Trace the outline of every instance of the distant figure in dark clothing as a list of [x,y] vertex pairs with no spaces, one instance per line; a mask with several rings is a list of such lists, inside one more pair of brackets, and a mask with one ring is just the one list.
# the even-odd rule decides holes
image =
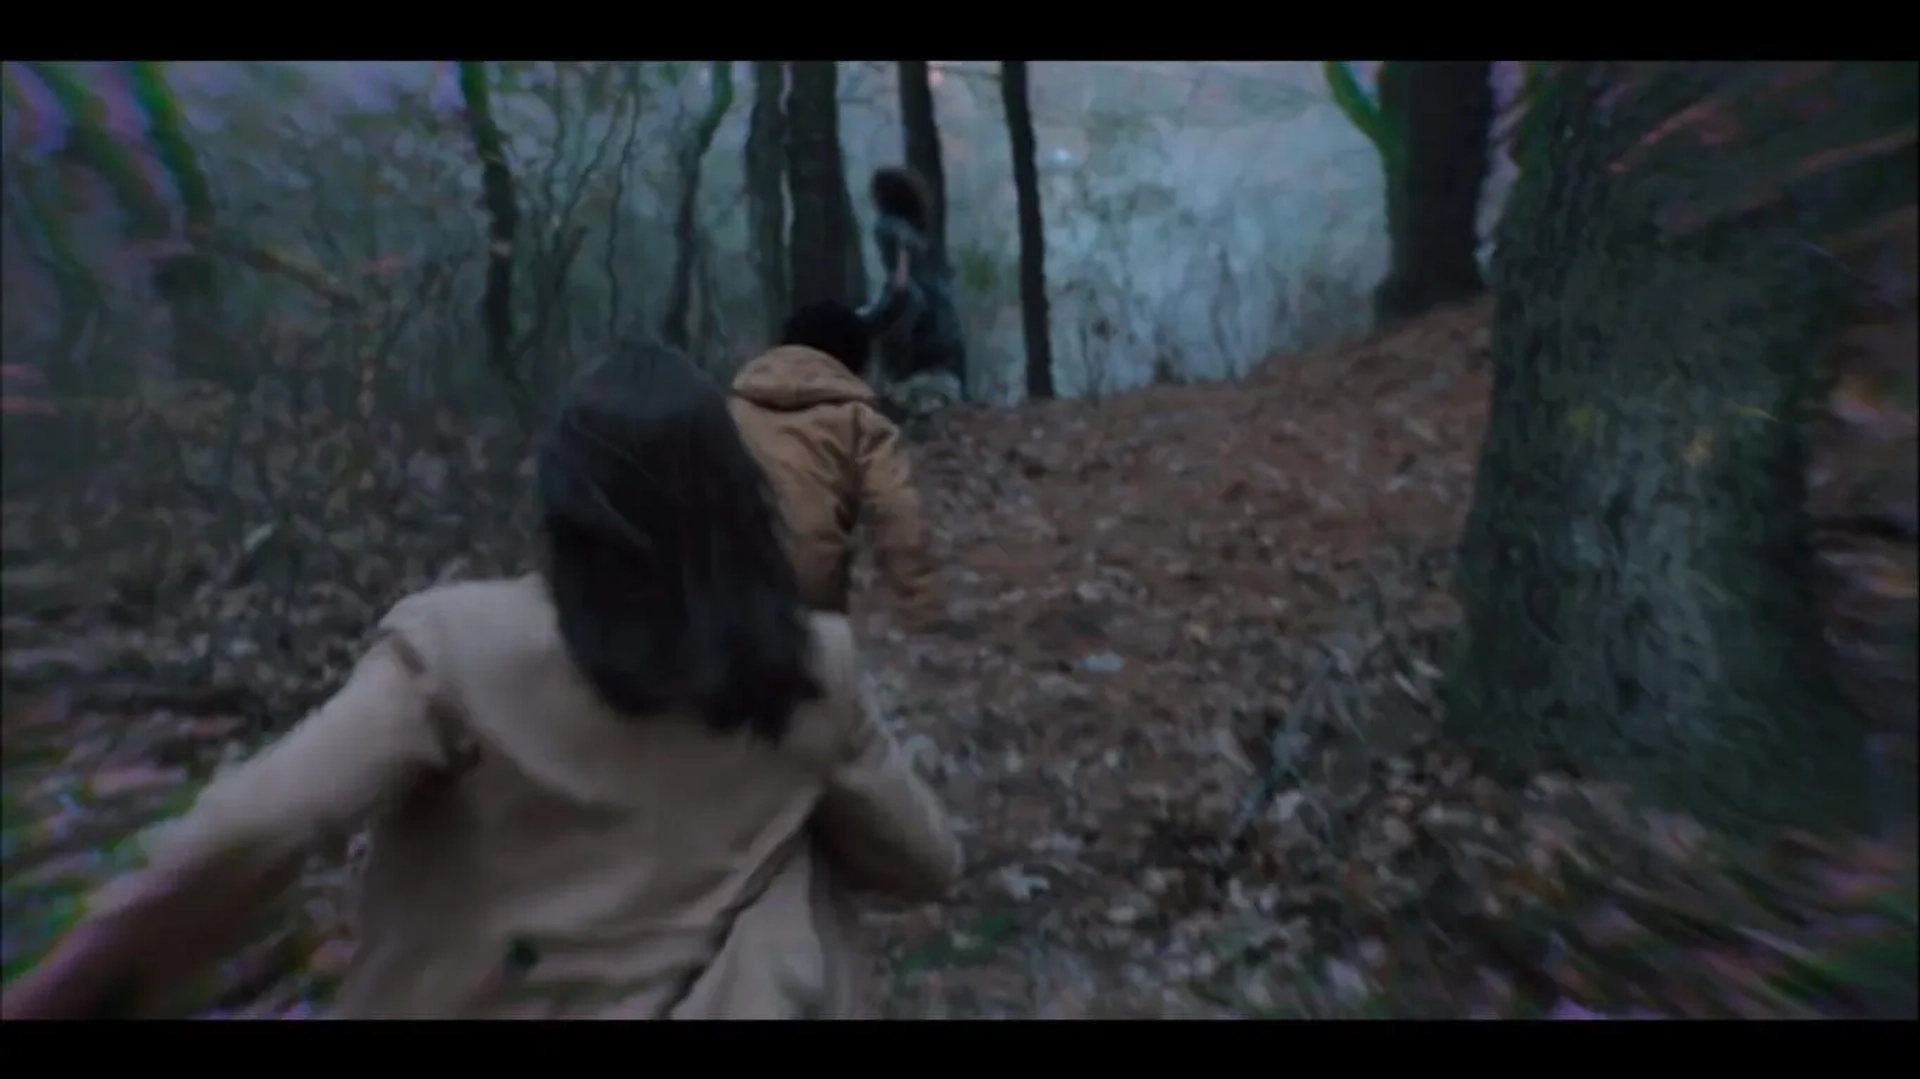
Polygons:
[[960,401],[964,397],[965,348],[954,303],[952,268],[930,239],[931,198],[921,177],[906,168],[886,167],[875,171],[869,188],[878,216],[872,233],[885,271],[878,293],[860,314],[877,331],[882,345],[882,365],[874,382],[884,401],[905,418],[922,418]]

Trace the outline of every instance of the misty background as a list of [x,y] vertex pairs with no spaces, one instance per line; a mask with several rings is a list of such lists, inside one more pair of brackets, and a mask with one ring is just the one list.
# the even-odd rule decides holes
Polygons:
[[[1368,293],[1388,263],[1379,155],[1329,99],[1319,61],[1100,62],[1031,64],[1057,388],[1062,396],[1095,397],[1151,383],[1235,376],[1268,356],[1331,345],[1369,328]],[[477,318],[486,242],[478,163],[462,120],[452,63],[444,61],[177,61],[167,74],[215,193],[222,232],[241,236],[300,272],[222,271],[224,305],[286,320],[285,293],[310,271],[354,294],[421,309],[383,338],[384,350],[414,366],[413,391],[469,376],[483,345]],[[523,202],[523,279],[543,282],[542,259],[557,267],[565,322],[548,363],[575,364],[624,325],[658,322],[674,257],[672,212],[685,178],[676,151],[714,93],[708,64],[670,62],[612,65],[505,63],[491,91]],[[65,121],[35,80],[8,65],[4,155],[10,164],[4,235],[4,349],[11,364],[106,354],[151,373],[165,369],[167,316],[152,294],[151,261],[184,246],[179,239],[134,244],[123,237],[113,197],[97,177],[61,161]],[[970,396],[1007,403],[1022,395],[1014,188],[995,63],[936,62],[932,79],[945,159],[951,253],[970,350]],[[743,151],[752,96],[747,64],[735,64],[733,100],[701,168],[692,344],[702,360],[723,373],[764,346],[768,315],[749,268]],[[893,62],[840,64],[841,144],[862,230],[871,222],[863,185],[872,168],[903,159]],[[48,202],[56,202],[100,287],[82,328],[60,310],[44,227]],[[88,65],[106,121],[167,188],[121,76],[110,64]],[[1495,152],[1482,218],[1487,233],[1514,172],[1504,154]],[[1513,64],[1496,65],[1500,104],[1512,99]],[[879,272],[863,234],[869,275]]]

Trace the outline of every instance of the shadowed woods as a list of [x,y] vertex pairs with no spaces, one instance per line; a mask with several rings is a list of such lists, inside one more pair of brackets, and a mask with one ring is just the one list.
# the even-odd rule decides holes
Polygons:
[[[936,417],[912,452],[951,592],[954,633],[911,637],[863,568],[855,612],[878,696],[965,831],[969,874],[951,902],[866,916],[887,958],[887,1011],[898,1017],[1279,1016],[1905,1016],[1913,1014],[1914,250],[1911,113],[1880,105],[1888,91],[1784,64],[1770,78],[1807,80],[1852,105],[1812,135],[1797,100],[1707,64],[1678,83],[1657,64],[1603,72],[1576,64],[1547,105],[1550,130],[1591,130],[1596,109],[1628,117],[1578,146],[1548,146],[1507,207],[1486,299],[1436,309],[1464,272],[1406,319],[1343,344],[1276,355],[1237,380],[1021,406],[965,405]],[[142,371],[81,379],[9,354],[6,374],[5,955],[11,977],[71,918],[84,892],[134,855],[125,840],[336,685],[374,617],[408,589],[521,566],[530,534],[524,422],[482,365],[498,222],[479,212],[468,239],[400,268],[316,259],[337,297],[264,269],[285,291],[255,323],[224,313],[253,373],[244,389]],[[627,280],[582,294],[570,275],[643,241],[575,233],[555,212],[612,193],[518,161],[512,361],[535,402],[628,311],[612,296],[675,292]],[[350,850],[313,861],[297,895],[181,1007],[211,1014],[312,1015],[351,953]],[[829,278],[794,258],[714,267],[698,249],[648,280]],[[1735,628],[1710,591],[1745,579],[1783,622],[1772,640]],[[1701,144],[1745,146],[1728,129],[1804,135],[1783,149],[1769,136],[1728,175],[1686,169]],[[1801,698],[1765,680],[1781,648],[1810,670],[1834,654],[1829,693]],[[777,132],[812,115],[783,107],[756,64],[752,129]],[[645,315],[701,341],[703,285]],[[644,110],[638,97],[582,151],[616,161]],[[651,244],[703,212],[670,187]],[[1811,315],[1788,326],[1754,322],[1757,294]],[[1779,799],[1696,781],[1716,769],[1768,783]],[[1834,278],[1777,255],[1813,236]],[[1373,304],[1403,303],[1403,259],[1387,266]],[[793,184],[809,173],[804,138],[782,143]],[[115,324],[95,312],[73,340],[103,340]],[[1761,422],[1805,431],[1801,445],[1754,433]],[[678,154],[705,131],[694,94]],[[1865,799],[1824,805],[1836,775]],[[847,197],[845,168],[819,198]]]

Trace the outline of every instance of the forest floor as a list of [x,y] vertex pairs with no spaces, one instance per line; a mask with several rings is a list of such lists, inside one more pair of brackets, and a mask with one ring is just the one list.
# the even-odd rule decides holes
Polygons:
[[[1455,608],[1446,591],[1452,549],[1469,503],[1488,386],[1486,309],[1452,310],[1346,348],[1272,362],[1241,383],[1155,388],[1106,400],[950,413],[916,449],[917,468],[955,605],[955,629],[935,638],[897,633],[886,594],[863,569],[858,614],[878,698],[961,824],[971,866],[951,902],[870,914],[890,1017],[1740,1016],[1911,1015],[1915,1007],[1915,852],[1910,827],[1887,839],[1732,838],[1636,805],[1621,791],[1547,775],[1514,790],[1482,776],[1437,736],[1435,692]],[[250,746],[245,709],[210,698],[101,705],[97,693],[11,693],[5,727],[4,942],[9,975],[33,957],[123,854],[132,828],[180,806],[197,777]],[[1915,548],[1907,542],[1834,532],[1823,545],[1827,610],[1866,707],[1887,718],[1889,771],[1911,778]],[[207,987],[203,1015],[314,1015],[350,953],[339,865],[318,863],[270,929]],[[1822,498],[1890,461],[1910,472],[1864,495],[1913,520],[1913,410],[1837,400],[1834,446],[1815,475]],[[82,648],[80,622],[54,633],[9,615],[9,679]],[[174,625],[112,632],[182,636]]]

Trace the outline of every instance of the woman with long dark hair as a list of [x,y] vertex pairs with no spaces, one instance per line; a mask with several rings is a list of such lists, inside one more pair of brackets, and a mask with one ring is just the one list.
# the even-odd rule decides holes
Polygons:
[[342,1017],[625,1018],[844,1016],[864,1013],[852,945],[820,909],[830,859],[837,878],[911,899],[936,899],[959,874],[959,848],[933,795],[916,779],[858,693],[858,662],[845,619],[805,611],[760,470],[739,438],[721,390],[676,351],[642,345],[590,371],[574,385],[537,463],[547,557],[542,572],[522,578],[446,585],[401,600],[344,688],[271,748],[209,786],[186,816],[158,836],[146,866],[98,895],[88,918],[3,996],[7,1018],[97,1016],[108,1006],[145,1012],[193,968],[219,956],[249,909],[286,884],[312,849],[371,826],[371,852],[362,877],[358,952],[336,1003]]
[[884,167],[874,171],[869,188],[876,216],[872,233],[885,275],[873,299],[861,311],[862,319],[875,329],[883,346],[878,382],[887,408],[896,420],[921,419],[963,400],[966,376],[966,353],[954,299],[954,275],[946,255],[934,241],[931,226],[936,203],[923,178],[908,168]]

